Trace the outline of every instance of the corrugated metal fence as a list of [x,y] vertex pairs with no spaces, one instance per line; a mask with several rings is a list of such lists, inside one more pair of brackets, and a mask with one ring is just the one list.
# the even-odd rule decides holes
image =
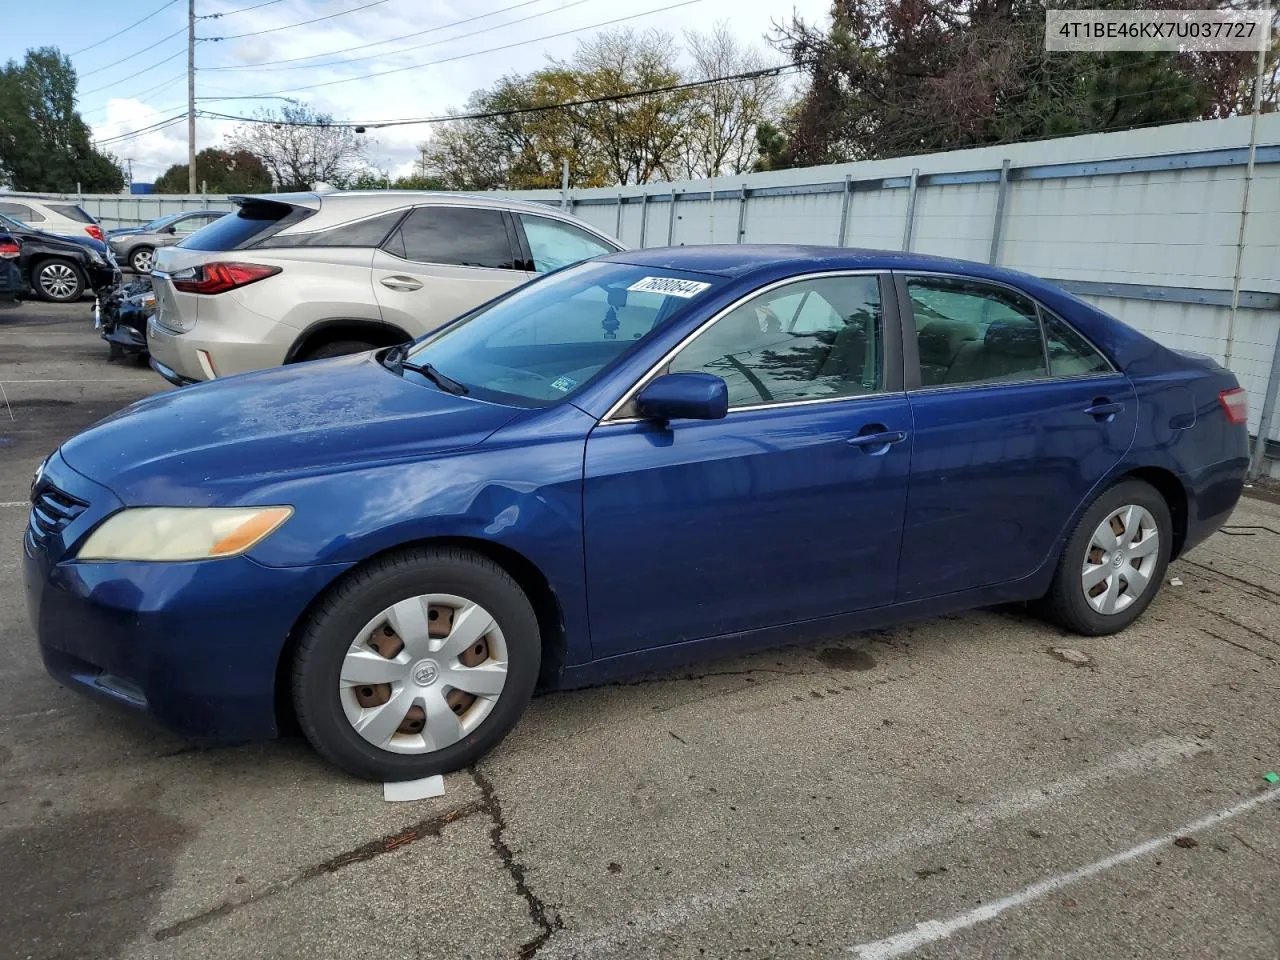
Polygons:
[[[1261,117],[1247,213],[1241,230],[1248,156],[1249,118],[1239,118],[885,160],[746,175],[725,179],[576,190],[511,192],[509,196],[562,206],[632,246],[757,242],[828,244],[914,251],[997,263],[1052,279],[1170,347],[1206,353],[1226,362],[1250,394],[1250,432],[1257,432],[1267,390],[1280,380],[1272,374],[1280,333],[1280,114]],[[110,226],[134,223],[180,209],[225,206],[226,197],[81,197],[86,208]],[[1280,412],[1268,434],[1280,444]],[[1230,309],[1238,290],[1238,310]]]

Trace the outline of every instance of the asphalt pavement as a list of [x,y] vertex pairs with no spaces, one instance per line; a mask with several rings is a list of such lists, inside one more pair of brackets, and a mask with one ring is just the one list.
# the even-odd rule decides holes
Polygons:
[[1280,790],[1262,779],[1280,765],[1280,505],[1244,500],[1227,528],[1170,568],[1171,579],[1142,620],[1120,636],[1081,639],[1039,622],[1017,607],[978,611],[537,699],[512,736],[475,769],[447,777],[444,797],[402,805],[384,802],[380,786],[353,781],[323,764],[301,740],[222,747],[177,739],[61,688],[43,673],[24,606],[18,562],[29,480],[38,462],[62,440],[137,398],[169,387],[140,363],[111,361],[84,304],[0,310],[0,891],[0,957],[42,959],[296,958],[857,957],[1266,958],[1280,957]]

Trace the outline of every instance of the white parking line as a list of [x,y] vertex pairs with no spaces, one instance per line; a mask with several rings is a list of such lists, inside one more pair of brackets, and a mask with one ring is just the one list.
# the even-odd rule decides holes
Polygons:
[[1274,788],[1228,808],[1207,815],[1176,830],[1080,868],[1042,880],[1010,895],[946,920],[929,920],[918,924],[911,930],[877,941],[859,944],[848,949],[861,960],[888,960],[908,954],[925,945],[948,938],[953,934],[994,918],[1008,910],[1034,901],[1078,881],[1092,877],[1150,853],[1180,837],[1199,832],[1249,811],[1271,800],[1280,798],[1280,788]]
[[811,859],[783,875],[762,869],[751,876],[737,876],[723,889],[694,893],[654,911],[627,917],[626,922],[575,933],[559,933],[539,953],[547,958],[635,956],[632,945],[753,903],[777,906],[780,892],[808,884],[819,885],[862,871],[869,864],[897,858],[1015,818],[1053,807],[1056,803],[1124,777],[1143,777],[1209,750],[1201,740],[1163,737],[1125,750],[1051,783],[1016,789],[961,812],[933,817],[926,822],[914,823],[853,848],[839,851],[828,857]]
[[27,507],[30,505],[28,501],[11,501],[9,502],[0,502],[0,508],[9,507]]
[[96,379],[84,378],[50,379],[0,380],[0,385],[7,383],[11,385],[15,384],[38,383],[124,383],[155,382],[155,377],[145,377],[141,378],[108,378]]
[[7,395],[4,391],[3,382],[0,382],[0,397],[3,397],[11,422],[15,420],[13,413],[8,401]]

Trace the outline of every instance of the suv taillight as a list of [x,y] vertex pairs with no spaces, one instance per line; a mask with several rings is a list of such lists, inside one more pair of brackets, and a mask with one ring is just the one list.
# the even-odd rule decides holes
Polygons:
[[1242,425],[1247,423],[1248,415],[1248,407],[1247,394],[1244,389],[1238,387],[1220,392],[1219,400],[1225,412],[1229,422],[1234,425]]
[[12,239],[0,240],[0,259],[13,259],[20,256],[20,247],[17,241]]
[[213,262],[187,269],[170,275],[170,279],[175,289],[185,292],[204,294],[217,294],[241,287],[280,273],[282,267],[236,262]]
[[94,239],[100,241],[104,240],[103,232],[98,224],[91,224],[85,227],[86,233]]

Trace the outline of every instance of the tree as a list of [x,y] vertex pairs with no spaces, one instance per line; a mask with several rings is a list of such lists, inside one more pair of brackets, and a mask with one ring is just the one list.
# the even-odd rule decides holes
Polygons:
[[756,171],[763,171],[787,169],[793,166],[789,143],[784,133],[771,122],[763,121],[756,126],[756,146],[757,158],[753,168]]
[[[1241,111],[1242,93],[1252,75],[1252,54],[1106,53],[1045,52],[1043,39],[1044,7],[1040,0],[834,0],[831,26],[822,28],[796,17],[775,27],[773,42],[807,74],[808,87],[785,128],[794,161],[805,164],[883,157],[1045,137],[1062,136],[1229,115]],[[1203,0],[1091,0],[1078,6],[1127,8],[1199,8]]]
[[[208,148],[199,152],[196,157],[197,184],[204,183],[208,192],[218,194],[245,194],[266,192],[272,189],[271,175],[259,157],[245,150],[228,151],[216,148]],[[155,182],[156,193],[185,194],[188,189],[188,165],[180,164],[171,166]]]
[[[691,91],[687,124],[682,153],[682,174],[689,178],[739,174],[751,170],[757,157],[758,128],[777,115],[781,94],[780,82],[775,74],[763,74],[750,79],[706,86]],[[765,70],[769,66],[758,52],[740,45],[723,21],[708,34],[686,32],[686,42],[693,64],[692,79],[701,80]]]
[[363,171],[348,184],[348,189],[359,190],[375,190],[380,189],[437,191],[446,189],[445,184],[438,178],[416,174],[394,178],[391,178],[388,171],[370,167]]
[[20,191],[70,192],[77,190],[119,193],[125,181],[116,159],[93,148],[89,138],[89,129],[75,108],[77,77],[69,59],[52,46],[27,51],[22,64],[10,60],[0,72],[0,182]]
[[227,139],[234,151],[244,151],[255,155],[267,169],[276,188],[283,191],[313,189],[315,184],[322,182],[340,188],[345,187],[365,169],[368,141],[351,127],[335,125],[331,114],[317,112],[302,104],[289,104],[278,110],[261,110],[256,115],[256,122],[239,125]]

